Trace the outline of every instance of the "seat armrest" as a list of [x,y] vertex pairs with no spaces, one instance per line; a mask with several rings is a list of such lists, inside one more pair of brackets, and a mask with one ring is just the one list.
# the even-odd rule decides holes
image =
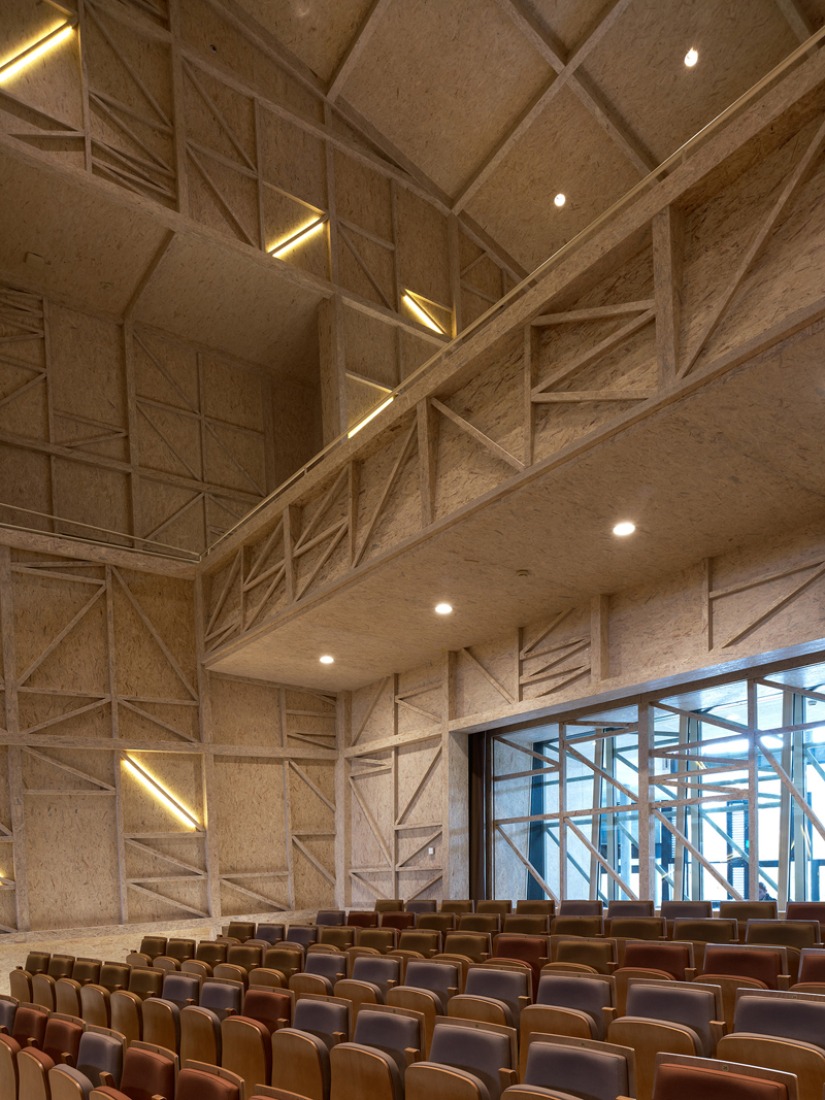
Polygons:
[[114,1088],[115,1086],[115,1080],[112,1074],[107,1071],[102,1070],[100,1074],[101,1084],[107,1087]]
[[408,1066],[412,1064],[420,1059],[421,1053],[418,1048],[411,1048],[407,1047],[403,1051],[405,1063]]
[[617,1012],[616,1008],[613,1006],[602,1006],[602,1013],[605,1026],[607,1026],[616,1018]]
[[790,974],[780,974],[777,978],[777,989],[784,991],[788,991],[790,984]]
[[506,1088],[512,1085],[518,1084],[518,1075],[515,1070],[507,1068],[499,1068],[499,1077],[502,1091]]
[[521,1009],[525,1007],[532,1003],[531,997],[524,995],[520,995],[518,998],[518,1002]]
[[726,1033],[727,1029],[724,1021],[710,1021],[710,1031],[715,1045]]
[[345,1033],[341,1032],[332,1032],[332,1045],[336,1045],[339,1043],[346,1041],[346,1037]]
[[59,1060],[60,1064],[69,1066],[73,1066],[73,1060],[72,1055],[68,1052],[65,1051],[60,1053]]
[[695,981],[696,976],[697,967],[685,967],[685,981]]

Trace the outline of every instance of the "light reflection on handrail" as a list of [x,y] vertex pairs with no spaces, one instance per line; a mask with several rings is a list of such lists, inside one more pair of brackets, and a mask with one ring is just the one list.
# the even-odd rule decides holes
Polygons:
[[[447,344],[412,372],[393,392],[395,398],[405,393],[427,373],[464,343],[468,337],[487,325],[505,308],[531,288],[548,270],[594,235],[607,222],[614,218],[640,194],[649,188],[706,140],[734,115],[752,103],[764,91],[825,41],[825,26],[823,26],[751,87],[698,131],[607,209],[561,247]],[[214,551],[221,543],[305,476],[330,454],[348,441],[348,433],[343,431],[312,458],[210,544],[202,558]]]

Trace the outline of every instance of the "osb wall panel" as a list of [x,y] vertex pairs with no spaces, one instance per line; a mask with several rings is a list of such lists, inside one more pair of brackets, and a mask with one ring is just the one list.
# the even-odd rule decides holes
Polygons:
[[281,688],[275,685],[238,680],[209,674],[209,691],[213,740],[226,745],[267,748],[283,746],[283,731],[281,725]]
[[37,929],[119,923],[119,906],[116,808],[113,797],[81,795],[77,792],[54,794],[28,790],[25,797],[26,860],[31,927]]
[[220,865],[222,911],[228,914],[290,907],[288,826],[289,820],[286,763],[237,757],[218,757],[214,769],[215,805],[209,825],[216,833]]
[[[444,860],[444,833],[445,763],[442,745],[447,716],[447,663],[439,656],[419,667],[351,694],[348,709],[348,789],[347,816],[350,840],[347,855],[347,887],[354,905],[369,904],[374,896],[427,897],[439,896]],[[369,746],[380,740],[380,752]]]
[[347,733],[347,741],[350,746],[365,745],[371,741],[381,739],[394,729],[395,696],[393,678],[389,677],[383,680],[351,693],[351,712],[349,726]]
[[242,80],[245,85],[254,89],[261,97],[288,108],[304,118],[317,123],[322,122],[321,101],[276,64],[261,44],[255,44],[238,33],[235,27],[214,8],[197,0],[180,0],[181,38],[202,60],[221,72],[229,80]]
[[375,897],[397,896],[391,893],[394,883],[394,845],[389,842],[394,836],[394,783],[393,752],[372,755],[351,761],[348,780],[350,799],[349,899],[353,907],[373,907]]
[[446,219],[429,205],[416,196],[399,189],[397,197],[397,214],[399,229],[396,245],[398,253],[398,267],[401,286],[442,305],[449,311],[452,298],[449,264],[448,229]]
[[335,769],[332,763],[315,763],[308,761],[292,760],[289,765],[290,837],[292,848],[293,878],[296,905],[302,906],[322,906],[332,897],[336,886],[336,873],[334,857],[334,840],[336,832],[335,797]]
[[502,703],[513,703],[518,697],[518,663],[513,658],[513,637],[509,637],[490,642],[466,647],[453,655],[451,703],[460,714],[470,697],[476,706],[482,704],[479,709],[494,708]]
[[[0,290],[0,337],[6,337],[0,357],[0,443],[4,460],[0,466],[0,519],[26,526],[86,537],[92,532],[105,541],[131,546],[130,535],[198,551],[229,527],[268,491],[267,456],[268,430],[262,407],[273,398],[271,381],[258,367],[179,342],[155,330],[137,329],[64,307],[41,297],[3,286]],[[282,438],[279,442],[280,469],[291,469],[306,456],[307,440],[298,442],[298,459]],[[278,421],[289,418],[290,396],[279,392]],[[303,390],[293,393],[295,402],[307,400]],[[129,409],[126,394],[132,388],[135,402]]]

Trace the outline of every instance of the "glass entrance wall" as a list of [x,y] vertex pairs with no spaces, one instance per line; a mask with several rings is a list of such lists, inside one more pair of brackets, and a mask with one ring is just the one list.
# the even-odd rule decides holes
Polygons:
[[653,898],[657,905],[668,899],[777,898],[782,909],[788,900],[819,900],[825,896],[825,666],[818,662],[803,667],[774,669],[709,687],[688,687],[664,697],[642,696],[611,709],[580,711],[494,735],[492,811],[493,884],[499,897]]

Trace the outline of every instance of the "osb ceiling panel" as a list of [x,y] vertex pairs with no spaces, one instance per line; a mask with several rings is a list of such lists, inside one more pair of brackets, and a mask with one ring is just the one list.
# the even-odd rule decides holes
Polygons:
[[308,289],[282,276],[277,263],[263,256],[251,263],[249,256],[234,248],[218,249],[214,240],[194,234],[176,237],[141,296],[137,318],[181,337],[195,340],[236,356],[299,376],[308,371],[317,372],[317,307],[323,296],[319,291]]
[[[603,95],[661,161],[749,88],[799,44],[776,0],[749,0],[744,4],[721,4],[698,0],[632,0],[614,27],[587,60],[586,70]],[[691,46],[699,52],[698,64],[691,69],[684,65],[684,56]]]
[[[569,89],[564,87],[491,174],[468,205],[468,212],[497,240],[506,242],[509,250],[522,265],[532,270],[620,197],[641,178],[639,172]],[[553,200],[557,193],[564,193],[568,201],[562,209],[555,207]]]
[[446,192],[456,191],[551,76],[548,66],[494,0],[395,0],[380,18],[349,78],[343,83],[342,96]]
[[242,0],[238,5],[263,27],[267,29],[323,80],[330,79],[372,5],[372,0],[274,0]]
[[624,0],[567,0],[563,2],[556,0],[530,0],[524,6],[533,10],[540,18],[569,57],[586,39],[615,6]]
[[[357,687],[400,669],[415,667],[435,651],[461,648],[531,621],[540,605],[549,613],[582,603],[595,592],[615,592],[664,576],[757,538],[802,525],[823,514],[825,471],[815,458],[821,448],[821,356],[825,341],[821,332],[750,367],[740,369],[674,406],[669,406],[566,465],[534,479],[396,557],[219,662],[220,671],[299,683],[332,691]],[[631,515],[638,524],[637,535],[624,543],[610,534],[613,522]],[[457,608],[450,620],[440,620],[431,612],[435,601],[446,598]],[[318,665],[318,654],[332,650],[337,662],[327,670]],[[528,582],[516,574],[521,568],[531,571]]]
[[110,202],[96,189],[90,189],[82,178],[75,181],[62,174],[50,165],[0,153],[0,265],[6,282],[65,300],[72,305],[108,314],[121,315],[137,289],[143,273],[164,240],[164,229],[151,214],[114,201]]

